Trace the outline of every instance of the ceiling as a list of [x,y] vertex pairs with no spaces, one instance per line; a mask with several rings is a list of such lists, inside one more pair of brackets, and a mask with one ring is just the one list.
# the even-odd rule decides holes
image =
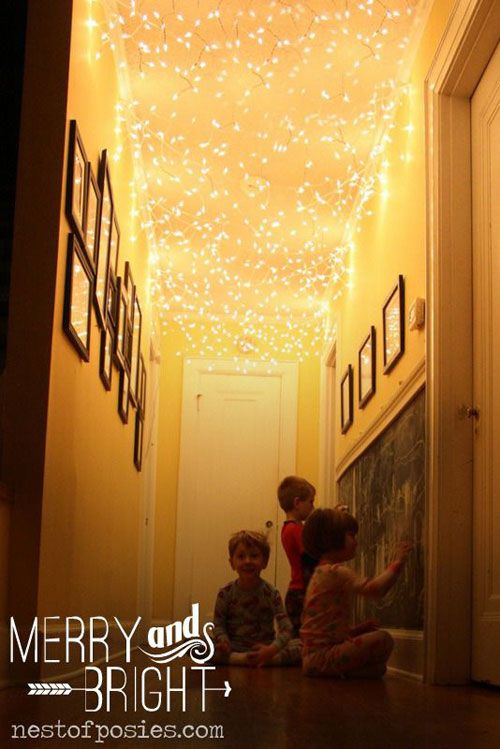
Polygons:
[[130,97],[123,104],[133,149],[142,171],[142,207],[155,261],[153,288],[166,329],[182,329],[187,351],[224,353],[235,348],[304,355],[320,347],[327,299],[341,291],[346,278],[346,255],[356,222],[363,214],[373,193],[381,189],[385,164],[384,154],[419,13],[418,0],[308,0],[304,2],[272,0],[107,0],[108,24],[102,39],[115,45],[127,75]]

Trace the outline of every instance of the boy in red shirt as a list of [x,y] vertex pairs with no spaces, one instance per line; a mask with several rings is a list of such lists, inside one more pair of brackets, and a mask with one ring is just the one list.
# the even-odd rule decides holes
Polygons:
[[287,476],[280,484],[277,491],[279,504],[286,514],[286,519],[282,528],[281,539],[291,567],[291,579],[285,599],[285,607],[293,626],[293,638],[299,637],[303,604],[307,585],[315,565],[315,560],[305,554],[302,539],[303,521],[312,513],[316,491],[314,486],[305,479],[297,476]]

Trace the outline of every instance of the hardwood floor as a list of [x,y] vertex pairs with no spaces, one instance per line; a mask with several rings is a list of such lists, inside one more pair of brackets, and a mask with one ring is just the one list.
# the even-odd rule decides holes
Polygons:
[[[186,711],[182,711],[182,692],[172,692],[169,711],[166,702],[166,666],[158,666],[164,684],[159,686],[155,672],[148,672],[145,702],[150,708],[161,691],[162,706],[158,711],[133,710],[133,699],[128,701],[128,712],[123,711],[123,695],[114,693],[110,711],[85,712],[85,694],[79,690],[64,696],[28,696],[26,687],[0,691],[1,749],[14,747],[72,749],[95,746],[129,749],[163,746],[182,747],[215,744],[232,749],[380,749],[497,749],[500,745],[500,691],[473,687],[433,687],[390,675],[381,681],[353,681],[316,680],[303,677],[299,668],[268,669],[222,668],[206,674],[206,687],[224,688],[225,679],[231,683],[231,693],[225,698],[222,691],[206,691],[206,711],[202,712],[201,672],[190,669],[191,662],[185,660],[170,667],[171,687],[181,688],[183,664],[186,669]],[[135,665],[139,684],[142,671],[152,663],[135,654],[134,663],[127,666],[128,682],[133,683]],[[145,737],[154,725],[170,727],[162,738]],[[135,726],[136,738],[122,738],[126,725]],[[40,726],[45,726],[45,734],[59,731],[60,738],[42,738]],[[183,729],[190,735],[197,729],[201,738],[182,738]],[[94,721],[88,729],[88,738],[82,738],[85,721]],[[219,739],[211,726],[219,726],[224,736]],[[70,682],[73,687],[82,687],[81,678]],[[90,693],[88,706],[92,708],[96,696]],[[12,738],[13,725],[25,727],[16,729],[18,738]],[[99,738],[97,725],[101,726],[101,744],[95,741]],[[80,731],[80,738],[68,738],[67,731],[76,736]],[[104,736],[113,727],[114,738]],[[108,666],[125,666],[113,660]],[[113,672],[119,682],[124,674]],[[34,727],[29,738],[27,732],[30,725]]]

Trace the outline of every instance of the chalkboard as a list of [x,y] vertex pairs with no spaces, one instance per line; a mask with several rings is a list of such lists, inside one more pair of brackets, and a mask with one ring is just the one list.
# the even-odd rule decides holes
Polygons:
[[360,574],[370,576],[380,573],[392,560],[394,549],[399,540],[411,540],[415,546],[397,583],[383,599],[376,600],[357,597],[355,607],[355,619],[376,618],[384,627],[423,630],[423,599],[424,577],[423,527],[425,495],[425,392],[421,391],[398,417],[349,468],[339,481],[338,501],[347,505],[359,521],[358,548],[354,566]]

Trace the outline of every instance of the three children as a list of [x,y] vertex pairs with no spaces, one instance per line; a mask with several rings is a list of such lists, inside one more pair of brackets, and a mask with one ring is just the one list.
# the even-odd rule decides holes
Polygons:
[[[358,523],[345,507],[313,510],[315,488],[301,477],[290,476],[282,481],[278,489],[279,501],[287,516],[281,533],[283,545],[290,561],[292,576],[286,597],[288,617],[277,589],[260,577],[269,560],[270,548],[265,534],[249,531],[236,532],[229,540],[229,561],[238,578],[218,591],[214,614],[216,655],[215,662],[249,666],[292,665],[302,662],[305,674],[310,676],[355,677],[374,678],[383,676],[393,645],[392,637],[370,620],[352,628],[350,623],[351,607],[354,594],[381,598],[394,585],[411,549],[411,544],[401,543],[396,552],[394,560],[383,573],[373,578],[362,578],[344,564],[356,555]],[[307,586],[312,563],[317,564]],[[301,641],[296,639],[299,628]]]

